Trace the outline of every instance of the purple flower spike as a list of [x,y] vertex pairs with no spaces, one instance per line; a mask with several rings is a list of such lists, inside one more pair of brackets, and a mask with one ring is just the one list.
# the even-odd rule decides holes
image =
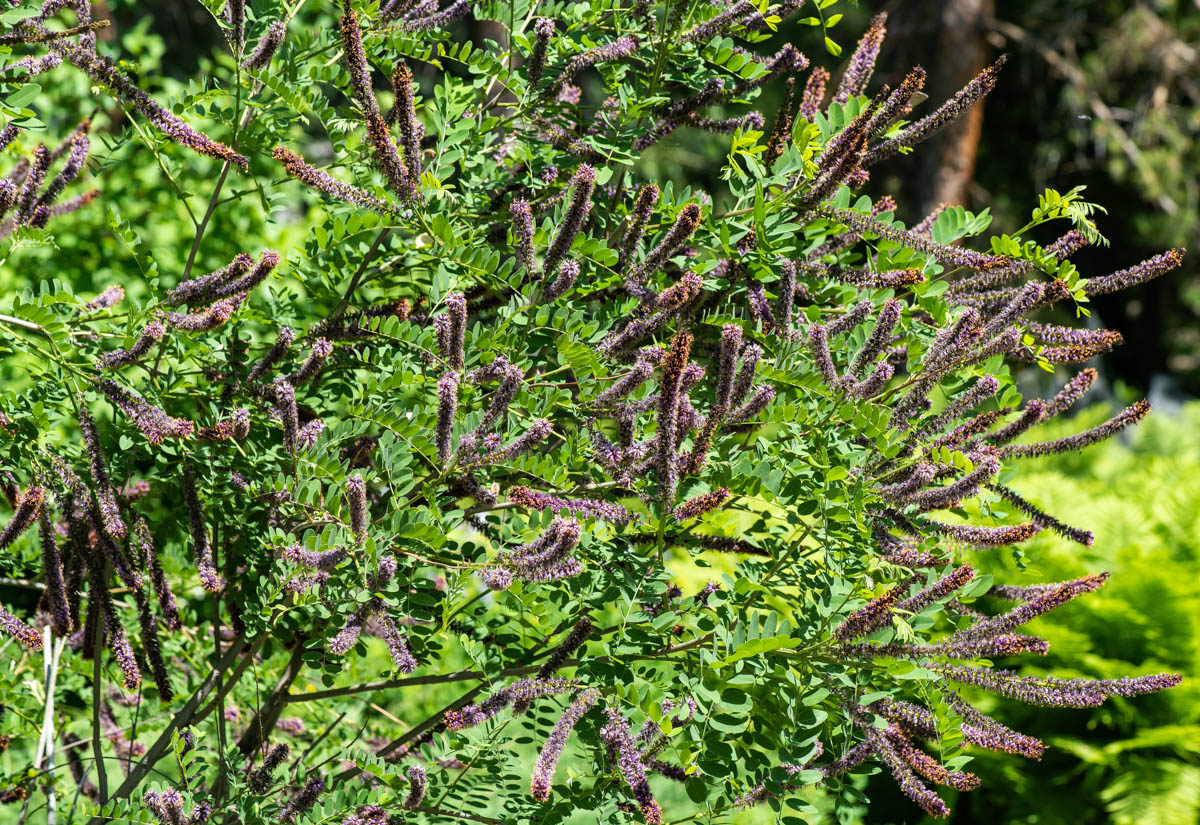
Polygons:
[[529,203],[523,199],[515,199],[510,206],[510,212],[512,219],[512,231],[515,238],[515,248],[518,259],[527,275],[531,276],[535,270],[534,250],[533,246],[534,238],[534,226],[532,213]]
[[889,158],[899,153],[901,149],[914,146],[938,131],[970,109],[974,104],[994,88],[1001,68],[1006,58],[1002,57],[973,79],[961,90],[934,112],[906,128],[903,132],[871,149],[864,160],[864,165],[870,165]]
[[381,634],[388,648],[396,669],[404,673],[411,673],[417,669],[418,665],[408,646],[407,641],[394,622],[390,617],[382,614],[378,616],[381,630]]
[[288,453],[294,456],[297,452],[299,431],[298,412],[294,388],[288,381],[279,381],[274,386],[274,394],[283,426],[283,444]]
[[643,821],[648,825],[662,825],[663,821],[661,807],[655,798],[646,778],[645,771],[630,733],[628,721],[614,708],[606,708],[605,712],[609,722],[601,730],[601,737],[615,756],[618,770],[629,786],[642,814]]
[[271,368],[280,361],[289,350],[295,338],[295,332],[289,327],[285,326],[280,328],[275,342],[265,355],[252,367],[247,376],[247,383],[252,384],[262,379]]
[[1089,297],[1093,297],[1132,287],[1147,282],[1181,266],[1186,249],[1172,249],[1166,252],[1142,262],[1136,266],[1101,277],[1088,279],[1083,288]]
[[353,532],[359,544],[364,543],[367,535],[368,521],[366,489],[365,480],[358,474],[347,477],[345,482],[351,526]]
[[410,785],[409,792],[403,804],[405,810],[417,810],[423,800],[427,790],[427,777],[425,769],[419,765],[411,765],[407,770],[407,775]]
[[337,181],[326,173],[315,168],[294,153],[281,146],[277,146],[272,152],[272,157],[283,165],[288,174],[305,185],[316,190],[333,199],[343,201],[383,215],[392,215],[395,210],[388,203],[367,191],[355,186]]
[[591,619],[585,616],[579,620],[538,671],[537,678],[549,678],[563,666],[569,656],[583,645],[592,631],[593,625]]
[[701,517],[707,513],[713,511],[727,501],[731,492],[726,488],[720,488],[709,492],[698,495],[688,500],[675,510],[673,514],[675,519],[682,522]]
[[558,269],[575,238],[584,227],[592,207],[592,195],[595,185],[596,172],[591,166],[584,164],[579,167],[571,182],[571,198],[562,222],[546,253],[542,273],[543,284],[557,274]]
[[160,340],[166,332],[166,326],[158,320],[147,323],[142,332],[130,348],[117,350],[102,355],[98,363],[98,368],[112,370],[133,363],[148,353],[154,343]]
[[114,540],[124,539],[127,529],[121,517],[114,490],[107,469],[107,461],[102,449],[94,423],[84,398],[81,393],[76,400],[80,426],[95,488],[95,492],[104,532]]
[[990,483],[986,488],[997,493],[1005,500],[1032,519],[1035,524],[1057,533],[1062,536],[1085,546],[1091,546],[1094,540],[1094,536],[1091,532],[1070,526],[1049,515],[1020,496],[1014,491],[1001,485]]
[[0,532],[0,549],[7,548],[21,535],[33,525],[42,510],[46,491],[41,486],[30,486],[18,501],[12,518],[6,526]]
[[221,286],[243,276],[253,265],[253,259],[247,254],[239,252],[228,265],[211,273],[181,283],[167,293],[167,302],[175,306],[186,303],[197,305],[205,304],[219,297],[217,293]]
[[893,609],[907,592],[911,582],[907,581],[893,587],[844,619],[833,632],[834,637],[842,641],[852,641],[865,636],[887,625],[890,621]]
[[281,20],[271,23],[254,50],[242,63],[242,67],[250,71],[259,71],[266,68],[274,55],[282,44],[286,33],[286,24]]
[[879,51],[886,33],[887,13],[881,13],[872,18],[870,25],[860,40],[846,68],[833,102],[844,104],[850,97],[864,94],[874,70]]
[[614,60],[631,55],[638,48],[638,41],[634,37],[624,36],[609,44],[593,48],[575,55],[568,61],[561,74],[551,82],[541,94],[543,98],[555,97],[563,87],[574,82],[583,71],[598,63]]
[[629,225],[622,240],[620,256],[615,269],[619,272],[624,271],[638,253],[641,241],[653,210],[660,196],[659,188],[652,184],[646,184],[641,187],[634,202],[629,218]]
[[553,19],[543,17],[537,19],[534,24],[535,41],[526,67],[528,72],[530,86],[536,88],[540,81],[545,68],[549,43],[555,32],[555,23]]
[[202,506],[196,487],[194,471],[189,467],[185,467],[182,477],[183,495],[187,509],[199,576],[203,587],[210,592],[220,592],[224,587],[224,582],[214,567],[212,552],[207,533]]
[[257,769],[251,772],[248,777],[248,785],[256,794],[264,794],[273,786],[273,773],[286,759],[289,753],[289,746],[284,742],[273,747],[264,758],[262,765]]
[[571,731],[578,722],[598,701],[600,695],[597,689],[588,689],[583,691],[567,706],[544,743],[532,773],[530,793],[535,800],[543,802],[549,799],[555,770]]
[[278,815],[278,820],[281,825],[291,825],[297,817],[311,810],[325,788],[325,781],[319,777],[312,777],[306,783]]
[[0,606],[0,631],[32,651],[42,650],[43,645],[43,637],[42,633],[26,624]]
[[57,537],[46,508],[41,506],[38,514],[42,552],[43,571],[46,585],[46,600],[49,607],[54,633],[61,637],[71,633],[73,626],[63,573],[62,561],[57,542]]
[[194,427],[191,421],[173,418],[135,393],[120,386],[110,380],[101,380],[95,385],[107,399],[134,423],[152,445],[158,445],[166,438],[186,438],[192,434]]
[[420,180],[422,172],[420,143],[424,128],[417,117],[415,107],[415,79],[404,61],[399,61],[391,79],[395,98],[393,111],[401,133],[401,142],[404,152],[404,161],[408,174],[407,187],[410,199],[416,199],[419,195]]
[[817,67],[811,71],[802,95],[800,114],[807,121],[814,122],[824,97],[827,84],[830,78],[830,73],[822,67]]
[[229,147],[193,130],[179,117],[157,103],[120,72],[111,60],[82,45],[78,45],[65,40],[55,41],[55,48],[69,61],[88,75],[95,84],[109,87],[116,95],[139,112],[170,140],[197,153],[213,157],[238,166],[244,171],[248,171],[249,159],[237,153]]
[[222,325],[230,320],[247,295],[242,293],[218,301],[204,310],[189,314],[173,312],[166,314],[165,320],[171,327],[190,332],[203,332],[210,331]]
[[1144,418],[1150,411],[1150,404],[1144,400],[1132,405],[1107,421],[1086,431],[1052,441],[1013,445],[1008,445],[1000,449],[1000,456],[1014,458],[1036,457],[1075,451],[1111,437]]
[[438,398],[438,415],[436,437],[436,447],[438,459],[444,464],[449,461],[451,454],[451,439],[455,415],[457,410],[458,390],[459,378],[457,372],[448,371],[439,379],[437,392]]

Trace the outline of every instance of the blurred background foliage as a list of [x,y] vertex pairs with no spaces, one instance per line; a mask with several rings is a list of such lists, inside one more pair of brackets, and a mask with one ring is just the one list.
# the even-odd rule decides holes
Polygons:
[[[894,193],[901,218],[911,224],[943,200],[991,210],[998,233],[1024,224],[1031,199],[1047,185],[1064,192],[1079,184],[1110,211],[1099,221],[1112,246],[1087,248],[1074,258],[1085,275],[1099,275],[1138,262],[1172,245],[1194,247],[1200,218],[1200,142],[1200,4],[1186,0],[908,0],[860,1],[832,33],[848,52],[871,15],[886,9],[891,23],[874,84],[895,83],[912,64],[928,69],[930,98],[940,102],[1001,53],[1009,56],[1000,83],[978,112],[866,187],[873,197]],[[1200,673],[1200,402],[1180,403],[1200,393],[1200,283],[1194,253],[1180,269],[1134,290],[1095,301],[1089,323],[1121,331],[1127,342],[1098,364],[1110,404],[1125,402],[1148,390],[1159,411],[1128,437],[1074,456],[1053,457],[1023,471],[1017,490],[1071,523],[1095,531],[1096,543],[1086,551],[1045,533],[1027,545],[1023,557],[980,557],[978,567],[1017,583],[1065,579],[1104,569],[1117,574],[1105,590],[1055,613],[1036,630],[1055,643],[1047,659],[1019,665],[1026,670],[1105,678],[1165,670]],[[954,823],[1189,825],[1200,820],[1200,688],[1187,681],[1179,690],[1082,712],[1040,709],[1012,703],[989,710],[1017,729],[1038,730],[1052,746],[1041,765],[979,752],[972,767],[984,778],[983,789],[951,801]],[[154,261],[177,273],[189,255],[192,222],[203,219],[208,191],[192,193],[190,216],[174,192],[180,181],[204,180],[171,164],[213,165],[188,153],[174,153],[157,168],[134,160],[145,148],[129,139],[122,114],[106,96],[95,96],[95,109],[37,111],[53,141],[87,115],[97,121],[91,174],[103,182],[105,199],[73,216],[72,229],[55,233],[55,248],[22,250],[18,264],[0,266],[0,289],[13,290],[47,278],[67,278],[77,293],[97,292],[112,283],[143,284],[123,274]],[[194,77],[216,82],[215,60],[231,63],[211,13],[194,0],[96,0],[94,17],[114,22],[99,38],[122,43],[123,67],[136,76],[140,61],[154,68],[155,92],[172,97],[204,96]],[[318,206],[305,215],[280,212],[261,192],[234,190],[216,215],[196,266],[211,270],[240,250],[239,236],[251,235],[282,251],[298,244],[324,215]],[[715,193],[724,187],[710,158],[725,151],[728,138],[684,130],[647,159],[656,174]],[[895,823],[920,821],[891,781],[879,774],[863,784],[874,805],[843,808],[843,822]],[[90,100],[82,74],[63,70],[44,75],[43,84],[78,84],[77,94],[56,94],[56,99]],[[1101,403],[1058,425],[1064,434],[1098,422],[1111,412]],[[303,15],[305,25],[334,25],[333,5],[316,1]],[[1022,378],[1029,395],[1045,392],[1054,379],[1032,367]],[[355,708],[348,718],[323,724],[361,724],[386,708]],[[135,225],[150,250],[129,248],[120,223]],[[808,52],[813,61],[839,71],[840,58]],[[770,821],[761,809],[736,818],[740,822]],[[346,677],[373,678],[372,662],[364,659],[361,672]],[[775,40],[799,40],[798,31],[784,29]],[[422,700],[434,708],[440,697],[432,690]],[[468,33],[478,43],[487,31]]]

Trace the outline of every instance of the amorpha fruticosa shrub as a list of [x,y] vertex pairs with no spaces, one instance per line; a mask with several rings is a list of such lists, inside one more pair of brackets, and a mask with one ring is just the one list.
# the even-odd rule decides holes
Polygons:
[[[926,813],[945,815],[948,799],[979,784],[967,770],[972,747],[1039,759],[1046,745],[975,709],[979,690],[1048,707],[1087,707],[1176,685],[1173,673],[1110,679],[1025,677],[1009,668],[1049,647],[1023,625],[1105,584],[1105,575],[1017,588],[975,574],[971,561],[1049,529],[1086,546],[1094,536],[1020,495],[1020,465],[1112,436],[1148,413],[1143,401],[1090,431],[1039,441],[1037,424],[1068,412],[1097,377],[1071,368],[1118,343],[1115,333],[1051,324],[1048,313],[1156,276],[1180,263],[1176,250],[1122,271],[1085,279],[1068,260],[1081,245],[1103,241],[1079,192],[1043,194],[1027,227],[980,243],[990,218],[950,206],[906,227],[886,194],[871,195],[871,173],[975,105],[1001,78],[999,62],[948,101],[924,101],[919,67],[893,89],[870,83],[886,22],[876,17],[835,81],[792,44],[761,51],[781,22],[797,14],[824,31],[829,3],[592,3],[236,2],[210,7],[228,42],[211,75],[170,103],[144,91],[83,0],[50,0],[6,11],[12,72],[66,97],[83,76],[110,123],[100,142],[86,119],[58,143],[40,143],[32,113],[10,104],[1,195],[8,266],[29,286],[4,310],[3,491],[13,511],[3,531],[9,756],[4,797],[28,815],[75,821],[245,822],[558,821],[583,811],[604,821],[707,821],[756,805],[805,812],[812,797],[836,798],[848,775],[881,766]],[[21,261],[102,209],[135,266],[86,295]],[[181,212],[125,221],[139,193],[105,187],[119,160],[151,170],[192,218],[168,256],[144,240]],[[649,176],[674,140],[700,130],[731,136],[718,192]],[[1011,368],[1035,363],[1066,376],[1053,398],[1021,399]],[[210,231],[224,209],[258,217],[230,237]],[[269,246],[262,217],[307,233]],[[785,89],[773,111],[749,109],[769,83]],[[470,21],[492,39],[463,42]]]

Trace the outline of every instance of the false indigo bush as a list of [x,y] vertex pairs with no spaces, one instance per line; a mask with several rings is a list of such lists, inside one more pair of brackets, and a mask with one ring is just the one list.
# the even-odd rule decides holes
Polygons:
[[[1109,439],[1148,414],[1144,401],[1079,434],[1039,440],[1037,427],[1074,406],[1097,376],[1067,368],[1119,344],[1119,335],[1049,324],[1045,310],[1138,284],[1180,265],[1182,250],[1086,280],[1067,258],[1101,237],[1079,192],[1046,192],[1022,234],[981,241],[989,218],[947,206],[910,229],[887,194],[868,195],[872,167],[913,149],[1003,81],[1000,60],[947,102],[917,103],[926,75],[915,68],[896,90],[871,88],[888,21],[875,17],[827,101],[832,76],[789,43],[773,55],[757,51],[778,22],[806,12],[802,2],[539,6],[536,14],[485,0],[325,4],[228,2],[211,23],[229,34],[211,82],[165,104],[126,74],[119,42],[97,43],[88,0],[46,0],[40,14],[5,14],[21,70],[40,77],[50,123],[73,90],[93,84],[124,106],[130,122],[108,123],[101,156],[87,120],[54,150],[32,138],[39,122],[14,117],[0,133],[11,168],[0,184],[6,262],[109,202],[109,226],[136,262],[88,301],[59,279],[19,293],[4,310],[1,488],[13,511],[0,533],[6,574],[0,630],[11,639],[14,766],[4,798],[55,807],[60,821],[118,821],[142,807],[160,822],[531,821],[584,808],[605,821],[677,821],[838,791],[849,774],[882,765],[920,809],[937,817],[980,780],[962,769],[973,747],[1038,759],[1048,746],[976,708],[980,690],[1040,706],[1081,708],[1174,687],[1178,674],[1022,676],[1019,658],[1049,650],[1025,625],[1104,585],[1107,575],[1015,588],[976,574],[971,560],[1049,530],[1082,544],[1105,540],[1021,494],[1021,464]],[[147,244],[120,187],[105,188],[124,163],[162,171],[194,217],[186,245]],[[645,155],[688,128],[733,135],[717,192],[646,175]],[[1054,398],[1022,400],[1013,372],[1031,361],[1067,376]],[[744,111],[775,80],[788,88],[778,112]],[[463,41],[461,17],[500,27],[483,45]],[[73,698],[51,715],[21,680]],[[1066,225],[1061,240],[1043,248],[1029,234],[1044,224]],[[267,212],[299,228],[267,239],[260,220]],[[68,186],[91,176],[101,188],[60,202]],[[74,779],[47,766],[63,748]],[[141,712],[118,720],[108,699]]]

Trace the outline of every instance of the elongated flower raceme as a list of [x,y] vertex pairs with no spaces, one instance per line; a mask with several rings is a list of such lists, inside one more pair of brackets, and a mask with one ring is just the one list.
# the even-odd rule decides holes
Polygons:
[[590,618],[585,616],[578,621],[561,643],[557,646],[538,671],[537,678],[549,678],[561,668],[568,658],[586,642],[593,629],[593,624]]
[[643,134],[634,140],[632,147],[633,152],[641,152],[667,136],[680,126],[687,122],[691,114],[704,107],[716,103],[724,91],[725,83],[723,78],[713,78],[705,83],[704,87],[698,92],[665,107],[660,111],[661,119]]
[[104,532],[115,540],[119,540],[125,537],[127,529],[121,516],[115,493],[108,472],[107,461],[100,443],[90,411],[82,394],[78,394],[76,403],[81,431],[93,481],[96,499]]
[[660,825],[663,821],[661,807],[654,796],[645,775],[645,770],[631,736],[628,722],[619,712],[612,708],[604,708],[608,722],[601,730],[601,738],[605,741],[615,758],[617,770],[629,786],[633,796],[639,807],[644,821],[647,825]]
[[726,488],[721,488],[698,495],[686,501],[672,513],[677,521],[688,521],[694,518],[698,518],[718,508],[730,498],[730,491]]
[[284,825],[290,825],[300,816],[306,813],[314,807],[325,787],[325,781],[320,777],[311,777],[284,807],[278,816],[278,821]]
[[582,565],[571,555],[580,540],[581,528],[577,521],[566,519],[556,519],[540,536],[528,543],[498,554],[493,561],[493,566],[484,571],[483,578],[492,590],[501,590],[509,586],[514,578],[529,582],[541,582],[554,581],[577,575],[582,569]]
[[568,260],[562,264],[558,275],[552,284],[547,287],[545,294],[545,300],[553,300],[567,293],[574,285],[580,275],[580,266],[576,261]]
[[141,683],[141,673],[133,651],[112,601],[106,582],[99,565],[89,565],[90,597],[97,606],[97,618],[103,622],[105,639],[122,674],[125,689],[132,691],[137,690]]
[[364,112],[367,128],[367,142],[370,146],[377,165],[383,173],[389,188],[398,195],[411,199],[416,195],[409,188],[412,182],[407,168],[391,138],[373,91],[370,76],[370,69],[363,46],[358,16],[347,1],[339,21],[339,27],[343,48],[343,55],[350,80],[352,94]]
[[309,356],[298,370],[287,376],[286,381],[293,386],[298,386],[312,380],[323,368],[334,351],[334,346],[330,341],[324,338],[317,338],[313,343]]
[[177,630],[182,626],[175,599],[168,582],[154,546],[149,526],[144,518],[139,517],[134,523],[132,544],[137,549],[140,563],[144,565],[149,576],[162,613],[165,625],[172,630]]
[[557,271],[575,238],[584,227],[592,208],[592,195],[595,185],[596,173],[590,165],[582,164],[571,180],[571,196],[561,224],[548,249],[543,263],[542,276],[543,283],[547,282]]
[[531,795],[535,800],[544,802],[549,799],[555,771],[568,737],[576,724],[599,700],[600,692],[592,687],[579,693],[567,707],[556,723],[543,745],[533,769],[530,790]]
[[[470,10],[470,3],[466,0],[456,0],[441,10],[434,13],[422,16],[417,16],[411,13],[397,24],[399,29],[412,32],[421,31],[427,31],[444,27],[464,17]],[[430,8],[436,8],[436,3],[432,3]]]
[[[86,161],[90,146],[88,135],[91,121],[85,120],[69,139],[70,151],[63,167],[38,198],[31,213],[31,217],[37,214],[37,209],[48,207],[53,204],[64,189],[78,176]],[[48,216],[48,211],[41,212]],[[40,221],[34,220],[36,226]],[[44,227],[44,221],[40,222]]]
[[286,759],[289,753],[289,746],[285,743],[280,743],[271,748],[264,757],[262,765],[250,773],[247,778],[250,788],[257,793],[264,793],[270,789],[273,783],[273,774]]
[[717,35],[728,31],[738,24],[742,19],[758,13],[758,7],[749,0],[738,0],[725,10],[714,17],[682,33],[679,37],[681,42],[692,42],[703,45]]
[[417,810],[425,796],[428,784],[425,769],[419,765],[411,765],[407,770],[407,777],[409,781],[409,792],[404,802],[403,807],[408,810]]
[[598,46],[575,55],[570,59],[559,76],[549,83],[541,94],[543,98],[554,97],[568,84],[573,84],[581,73],[588,68],[598,63],[605,62],[628,56],[638,48],[636,37],[624,36],[609,44]]
[[452,432],[457,408],[459,379],[458,374],[452,371],[447,371],[441,378],[438,383],[437,393],[438,397],[438,412],[436,436],[436,447],[438,459],[444,463],[448,462],[452,453],[451,440]]
[[91,50],[67,41],[57,41],[51,46],[99,85],[106,86],[112,90],[116,96],[141,113],[144,117],[170,140],[197,153],[213,157],[238,166],[244,171],[248,171],[249,159],[221,143],[213,140],[189,127],[182,119],[157,103],[118,70],[111,60]]
[[1186,249],[1172,249],[1166,252],[1146,260],[1135,266],[1100,277],[1088,279],[1084,286],[1084,291],[1089,297],[1093,297],[1125,289],[1147,282],[1181,266]]
[[629,216],[629,223],[622,240],[620,255],[616,267],[616,271],[625,271],[639,251],[640,244],[654,207],[659,198],[660,192],[658,187],[652,184],[645,184],[639,190]]
[[534,44],[526,67],[529,77],[530,86],[535,89],[541,80],[545,67],[549,43],[555,32],[554,19],[543,17],[537,19],[534,23]]
[[196,486],[195,472],[189,467],[185,467],[182,476],[183,497],[187,509],[194,553],[202,586],[210,592],[220,592],[224,587],[225,582],[217,572],[215,568],[201,501]]
[[535,270],[533,245],[534,239],[534,228],[532,212],[529,203],[523,199],[515,199],[510,206],[510,212],[512,219],[512,230],[515,240],[515,248],[518,260],[527,274],[531,276]]
[[680,390],[684,371],[688,363],[693,337],[690,332],[680,331],[673,338],[660,366],[661,372],[660,391],[658,409],[658,444],[656,464],[659,475],[660,489],[659,498],[666,505],[674,502],[678,480],[678,470],[676,462],[676,440]]
[[1029,601],[1004,614],[988,618],[957,632],[951,637],[951,641],[969,640],[991,637],[1001,633],[1006,633],[1084,594],[1098,589],[1104,585],[1109,577],[1107,573],[1100,573],[1061,583],[1033,593]]
[[294,387],[287,381],[279,381],[274,386],[274,393],[282,423],[283,435],[283,445],[289,454],[295,455],[298,447],[297,441],[299,430],[298,410],[295,395]]
[[952,681],[974,687],[1028,704],[1050,707],[1088,708],[1098,706],[1111,696],[1133,696],[1165,690],[1180,683],[1181,676],[1168,673],[1108,680],[1078,679],[1063,679],[1052,677],[1020,676],[1010,671],[933,662],[926,662],[924,666]]
[[146,437],[150,444],[155,445],[160,444],[164,438],[185,438],[191,435],[194,429],[192,422],[185,419],[173,418],[135,393],[122,387],[110,380],[101,380],[96,385],[101,393],[130,419]]
[[850,641],[863,637],[889,624],[894,606],[908,593],[909,581],[891,588],[882,595],[872,600],[865,606],[844,619],[832,633],[836,638],[843,641]]
[[1006,58],[1002,57],[973,79],[961,90],[935,111],[904,129],[901,133],[871,149],[864,160],[864,165],[868,166],[898,154],[902,148],[910,148],[926,139],[963,114],[995,87],[999,72]]
[[802,94],[799,113],[804,119],[810,122],[814,121],[823,101],[827,84],[830,78],[830,73],[822,67],[816,67],[810,73]]
[[346,480],[345,484],[352,531],[358,543],[363,543],[367,537],[368,521],[366,487],[365,482],[360,475],[350,475]]
[[30,486],[17,502],[13,516],[0,533],[0,549],[7,548],[19,537],[34,524],[43,508],[45,496],[45,489],[39,486]]
[[986,488],[998,494],[1004,499],[1033,520],[1035,524],[1085,546],[1090,546],[1094,540],[1094,536],[1092,532],[1073,527],[1062,522],[1029,502],[1009,488],[999,484],[989,483]]
[[16,641],[28,649],[34,651],[42,649],[43,645],[43,637],[42,633],[26,624],[9,612],[2,606],[0,606],[0,632]]
[[451,293],[446,298],[447,313],[449,321],[448,332],[448,349],[443,354],[450,368],[461,371],[465,361],[465,333],[467,321],[467,307],[465,297],[462,293]]
[[274,55],[282,44],[286,34],[286,23],[280,19],[270,24],[252,53],[246,57],[241,66],[250,71],[259,71],[266,68]]
[[860,40],[845,70],[837,91],[833,99],[835,103],[844,104],[850,97],[860,95],[864,93],[872,75],[882,42],[886,34],[887,13],[882,13],[873,17],[867,30]]
[[1075,451],[1113,436],[1144,418],[1150,411],[1150,404],[1144,400],[1136,403],[1102,424],[1080,433],[1047,442],[1038,442],[1026,444],[1011,444],[1000,448],[1000,455],[1004,457],[1017,458],[1037,457]]
[[985,527],[964,524],[954,525],[931,521],[927,523],[936,531],[951,539],[978,547],[999,547],[1024,542],[1038,533],[1042,528],[1036,521],[1017,525],[998,527]]
[[113,370],[135,362],[147,354],[155,342],[160,341],[166,331],[166,326],[160,321],[154,320],[147,323],[138,337],[130,348],[116,350],[102,355],[98,363],[98,368]]
[[395,668],[404,673],[412,673],[418,667],[418,663],[410,651],[407,640],[390,617],[385,614],[381,614],[376,617],[379,623],[381,635],[387,646]]
[[680,213],[675,222],[662,239],[647,255],[643,262],[633,268],[626,279],[626,289],[632,294],[640,297],[648,292],[645,285],[648,278],[658,271],[687,241],[697,230],[701,217],[700,207],[696,204],[688,204]]
[[1006,258],[940,244],[906,230],[896,228],[849,209],[833,208],[821,206],[813,210],[822,216],[839,223],[860,234],[874,234],[929,255],[949,267],[962,267],[982,270],[1004,265]]
[[49,608],[52,625],[55,635],[62,637],[73,631],[73,626],[64,577],[62,560],[57,543],[57,537],[45,506],[41,506],[38,513],[40,538],[42,553],[42,565],[46,588],[46,602]]
[[217,301],[204,310],[189,314],[173,312],[166,314],[165,319],[167,324],[174,328],[190,332],[204,332],[213,330],[229,321],[247,296],[243,293]]
[[406,184],[410,197],[414,199],[418,196],[421,172],[420,140],[424,129],[417,118],[415,107],[415,82],[411,71],[402,60],[397,65],[392,78],[392,84],[395,97],[394,111],[401,134],[401,143],[404,153],[404,161],[408,176]]
[[571,691],[578,687],[578,683],[573,680],[556,678],[552,679],[524,679],[495,691],[488,699],[481,703],[467,705],[460,708],[447,711],[443,717],[446,727],[453,731],[458,731],[481,724],[518,701],[529,702],[545,697]]
[[252,384],[260,380],[286,355],[295,339],[295,332],[289,327],[285,326],[280,328],[275,343],[268,351],[251,369],[247,375],[247,382]]
[[44,144],[39,144],[35,152],[33,163],[27,174],[25,181],[17,200],[17,213],[15,217],[16,224],[21,225],[28,223],[36,203],[36,199],[44,181],[50,162],[50,152]]
[[[884,132],[897,120],[904,116],[911,108],[912,101],[918,92],[925,86],[926,74],[924,70],[918,67],[910,71],[901,83],[871,117],[865,129],[867,137],[873,137]],[[887,211],[895,211],[895,206],[893,202]]]
[[316,190],[333,199],[343,201],[383,215],[391,215],[395,210],[387,202],[364,189],[337,181],[326,173],[310,165],[297,155],[284,147],[278,145],[272,152],[272,157],[283,165],[288,174],[305,185]]
[[589,499],[569,499],[550,494],[536,492],[525,486],[515,486],[508,491],[509,500],[521,506],[539,510],[549,509],[553,512],[565,510],[581,516],[590,516],[612,523],[621,524],[630,522],[634,517],[633,513],[617,504]]

